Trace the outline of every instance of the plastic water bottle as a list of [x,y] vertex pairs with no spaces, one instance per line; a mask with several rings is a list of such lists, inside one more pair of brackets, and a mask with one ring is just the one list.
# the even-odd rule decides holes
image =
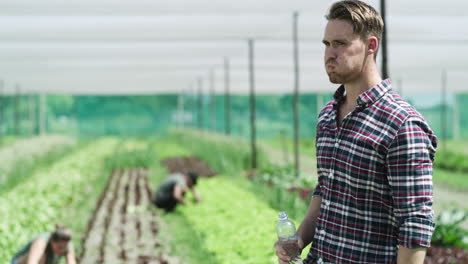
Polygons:
[[278,238],[279,245],[285,250],[288,256],[292,259],[293,263],[302,263],[300,256],[301,251],[298,245],[298,237],[296,233],[296,229],[294,224],[288,217],[287,213],[283,211],[279,213],[277,226],[276,227]]

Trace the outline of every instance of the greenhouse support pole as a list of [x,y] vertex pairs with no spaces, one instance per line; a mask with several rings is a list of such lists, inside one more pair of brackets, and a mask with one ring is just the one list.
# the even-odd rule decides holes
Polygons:
[[299,112],[298,108],[299,94],[299,60],[298,37],[298,12],[294,12],[293,17],[293,48],[294,70],[294,98],[293,103],[294,125],[294,160],[295,176],[299,176],[300,170],[299,147]]
[[386,22],[386,4],[385,0],[380,0],[381,14],[384,24],[384,28],[382,36],[382,75],[383,79],[387,79],[389,77],[388,68],[388,47],[387,36],[388,26]]
[[225,93],[224,97],[225,101],[225,133],[226,135],[230,135],[231,131],[230,124],[230,85],[229,66],[229,59],[225,57],[224,61],[225,83]]
[[280,135],[283,151],[283,156],[284,164],[286,167],[289,163],[288,152],[287,140],[286,135],[286,131],[285,129],[281,129],[280,131]]
[[447,74],[446,70],[442,70],[442,78],[441,82],[442,87],[441,102],[441,117],[440,115],[441,121],[441,134],[442,144],[441,148],[444,152],[446,150],[447,132],[447,102]]
[[214,70],[212,69],[211,68],[209,76],[210,84],[210,126],[212,131],[215,132],[216,130],[216,118],[215,114],[216,110],[216,104],[215,106],[216,101],[215,96],[215,87],[214,78],[215,80],[214,74]]
[[39,133],[40,135],[44,135],[46,132],[46,95],[42,93],[41,92],[39,99]]
[[198,91],[197,102],[198,110],[197,108],[198,118],[197,117],[198,124],[198,128],[199,130],[203,130],[203,104],[202,99],[203,101],[202,94],[202,77],[198,78]]
[[249,73],[250,95],[250,115],[251,137],[251,166],[253,170],[257,169],[257,159],[256,138],[256,133],[255,120],[256,118],[255,113],[256,109],[255,100],[255,87],[254,64],[254,40],[250,39],[248,40],[249,52]]
[[193,84],[191,92],[192,92],[191,100],[192,112],[192,128],[196,128],[197,126],[198,117],[197,102],[197,83]]
[[182,128],[184,127],[184,104],[183,91],[182,91],[178,94],[177,99],[177,116],[176,121],[178,126]]
[[3,132],[5,127],[4,112],[5,108],[4,91],[4,84],[3,80],[0,80],[0,135],[3,135]]
[[[39,135],[40,133],[40,97],[40,93],[36,94],[34,99],[35,103],[35,135]],[[74,110],[75,118],[78,122],[77,108],[75,106],[75,112]]]
[[35,120],[34,103],[34,96],[32,92],[31,92],[29,96],[28,95],[29,103],[28,105],[30,125],[30,131],[32,137],[35,133]]
[[15,93],[15,97],[14,110],[13,115],[14,113],[14,135],[17,136],[20,134],[20,93],[21,93],[19,84],[16,85]]
[[453,139],[457,140],[460,139],[460,117],[459,106],[457,98],[457,94],[455,92],[454,96],[453,111]]

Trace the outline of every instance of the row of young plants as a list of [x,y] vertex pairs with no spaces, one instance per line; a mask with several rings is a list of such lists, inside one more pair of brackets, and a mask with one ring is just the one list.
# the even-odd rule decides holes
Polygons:
[[[186,207],[179,206],[175,213],[162,215],[164,222],[168,224],[168,231],[167,239],[172,241],[174,252],[186,254],[192,252],[186,261],[191,263],[277,263],[272,243],[276,241],[275,228],[278,211],[287,210],[296,222],[301,221],[306,211],[308,202],[302,199],[295,193],[288,190],[287,186],[300,185],[298,179],[291,184],[288,179],[284,179],[284,186],[275,180],[275,186],[269,185],[258,178],[248,179],[250,164],[250,149],[248,143],[244,141],[214,134],[201,133],[194,131],[178,130],[169,137],[155,141],[154,146],[160,160],[169,157],[194,155],[201,158],[221,174],[211,179],[201,179],[198,186],[204,202],[200,204],[192,204]],[[270,167],[264,153],[260,153],[259,166],[263,168],[263,172],[279,170],[284,174],[292,172],[291,168]],[[151,168],[151,177],[153,182],[157,183],[161,181],[167,173],[163,166],[157,165]]]
[[12,189],[0,196],[0,214],[2,218],[0,225],[0,232],[2,236],[0,240],[0,263],[8,263],[15,252],[30,239],[39,233],[51,230],[56,223],[62,223],[74,230],[74,244],[78,245],[87,220],[93,209],[90,203],[94,193],[99,193],[99,179],[102,183],[106,175],[102,177],[104,160],[113,153],[117,143],[117,139],[101,139],[89,143],[80,148],[72,149],[64,157],[52,164],[43,164],[35,169],[26,181],[20,183]]
[[0,193],[12,188],[17,184],[24,180],[31,174],[31,170],[40,163],[50,164],[51,163],[76,145],[76,141],[70,137],[57,135],[50,135],[28,138],[18,139],[11,143],[0,147],[0,160],[2,161],[0,164]]

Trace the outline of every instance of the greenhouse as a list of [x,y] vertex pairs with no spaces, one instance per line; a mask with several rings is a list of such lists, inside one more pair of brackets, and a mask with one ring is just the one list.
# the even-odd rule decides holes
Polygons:
[[[20,249],[39,234],[53,231],[56,225],[62,225],[72,232],[71,240],[76,263],[256,264],[279,263],[276,250],[278,214],[284,210],[298,229],[308,211],[322,172],[322,159],[318,158],[325,149],[320,141],[324,109],[329,108],[339,84],[331,83],[324,62],[327,55],[326,15],[334,1],[223,1],[206,0],[194,1],[116,1],[0,0],[0,217],[0,263],[24,263],[11,261]],[[380,75],[391,80],[392,91],[411,105],[422,115],[438,141],[430,176],[435,226],[424,263],[468,263],[468,162],[468,27],[467,4],[457,0],[437,1],[363,0],[382,14],[386,26],[376,60]],[[182,197],[176,196],[178,204],[172,211],[158,208],[159,187],[168,180],[168,176],[178,175],[187,180]],[[306,260],[311,244],[302,250],[301,258]],[[343,258],[342,263],[363,263],[356,260]],[[362,167],[349,169],[364,173]],[[343,162],[338,157],[332,164]],[[188,180],[191,173],[199,176]],[[392,187],[391,178],[384,180]]]

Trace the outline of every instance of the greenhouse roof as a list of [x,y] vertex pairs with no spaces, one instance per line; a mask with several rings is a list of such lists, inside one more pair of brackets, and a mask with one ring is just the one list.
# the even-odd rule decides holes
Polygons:
[[[323,46],[321,42],[325,21],[324,16],[332,1],[239,0],[233,1],[218,0],[126,1],[94,1],[88,0],[72,1],[50,0],[36,1],[0,0],[0,79],[4,81],[4,90],[9,93],[14,92],[17,87],[24,93],[114,94],[169,93],[193,93],[201,77],[204,92],[209,90],[210,71],[214,73],[214,92],[224,93],[224,59],[229,58],[231,92],[245,95],[249,90],[248,55],[248,39],[255,39],[255,88],[258,93],[292,93],[294,85],[292,38],[293,11],[299,11],[300,92],[331,92],[336,85],[330,84],[323,68]],[[442,70],[447,70],[449,90],[464,90],[462,84],[468,83],[467,71],[468,67],[468,2],[457,0],[436,1],[432,0],[387,0],[387,23],[388,27],[390,76],[408,92],[440,91]],[[373,0],[368,2],[379,9],[379,1]]]

